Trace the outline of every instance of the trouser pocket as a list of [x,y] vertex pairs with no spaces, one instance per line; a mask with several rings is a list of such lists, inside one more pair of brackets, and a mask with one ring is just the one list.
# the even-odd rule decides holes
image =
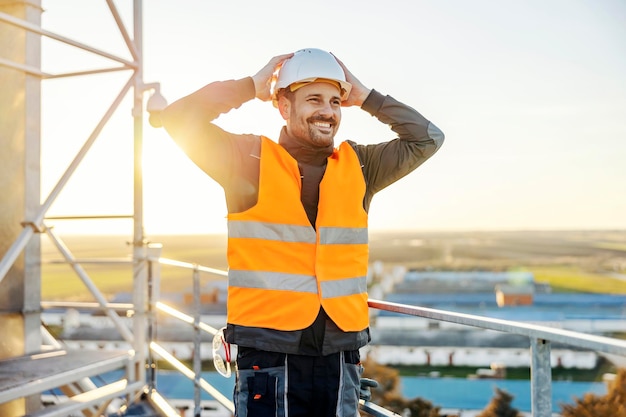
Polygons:
[[337,409],[338,415],[345,417],[358,417],[359,415],[358,409],[359,403],[360,377],[363,371],[363,366],[359,363],[351,363],[351,358],[347,357],[342,359],[342,382],[340,385],[338,395],[338,404]]
[[236,417],[284,417],[284,377],[285,367],[278,367],[259,370],[239,370],[235,389],[236,413]]

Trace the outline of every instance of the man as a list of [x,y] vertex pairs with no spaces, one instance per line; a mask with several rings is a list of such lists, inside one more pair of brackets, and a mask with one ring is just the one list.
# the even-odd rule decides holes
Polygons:
[[[237,345],[237,378],[234,397],[237,417],[287,416],[292,417],[358,417],[359,383],[361,371],[359,349],[369,342],[366,278],[368,262],[367,229],[367,212],[374,194],[412,171],[436,152],[444,141],[442,132],[412,108],[366,87],[332,54],[318,49],[304,49],[294,53],[274,57],[253,77],[212,83],[170,105],[162,115],[163,126],[193,161],[224,188],[228,211],[228,242],[229,284],[226,341]],[[224,131],[210,121],[256,97],[264,101],[272,100],[285,122],[277,143],[263,136],[235,134]],[[365,146],[347,140],[335,149],[334,138],[340,124],[342,106],[358,106],[391,127],[399,138],[383,143]]]

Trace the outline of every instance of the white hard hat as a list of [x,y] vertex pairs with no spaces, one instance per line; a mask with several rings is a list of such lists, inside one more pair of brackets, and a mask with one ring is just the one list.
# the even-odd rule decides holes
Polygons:
[[346,81],[344,70],[331,53],[322,50],[313,48],[308,48],[296,51],[293,56],[285,62],[280,69],[273,93],[274,102],[276,102],[278,91],[295,83],[307,83],[314,82],[319,79],[337,82],[341,91],[341,101],[346,100],[350,92],[352,85]]

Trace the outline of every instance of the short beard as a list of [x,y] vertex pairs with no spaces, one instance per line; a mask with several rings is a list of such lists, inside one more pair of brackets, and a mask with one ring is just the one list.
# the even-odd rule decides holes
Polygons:
[[333,118],[329,118],[314,116],[307,119],[308,131],[311,141],[317,145],[324,146],[324,147],[329,146],[328,139],[328,135],[320,135],[314,126],[314,122],[325,122],[330,123],[331,127],[330,140],[330,145],[334,144],[334,137],[336,133],[336,120]]

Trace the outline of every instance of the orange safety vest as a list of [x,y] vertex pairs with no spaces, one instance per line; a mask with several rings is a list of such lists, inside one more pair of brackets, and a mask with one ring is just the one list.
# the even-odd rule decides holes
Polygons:
[[230,324],[290,331],[304,329],[313,323],[321,305],[337,326],[344,331],[361,331],[369,325],[366,278],[368,263],[368,245],[367,214],[363,206],[365,183],[358,157],[350,145],[344,142],[328,159],[325,173],[319,187],[319,200],[316,230],[311,226],[301,201],[301,180],[297,162],[284,148],[267,138],[262,137],[258,200],[256,205],[244,212],[228,214],[228,246],[229,278],[227,319]]

